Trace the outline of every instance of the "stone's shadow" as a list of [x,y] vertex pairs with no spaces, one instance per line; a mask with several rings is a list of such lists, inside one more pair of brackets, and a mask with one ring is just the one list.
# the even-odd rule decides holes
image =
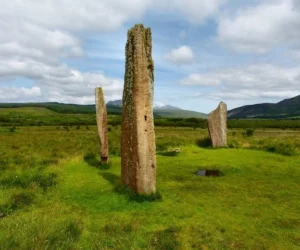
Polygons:
[[143,194],[138,194],[133,191],[128,187],[127,187],[121,183],[120,177],[112,173],[106,172],[102,172],[98,174],[114,186],[113,190],[114,192],[125,196],[127,200],[131,201],[140,202],[138,203],[147,202],[159,201],[162,199],[160,194],[158,192],[156,193],[147,195]]
[[107,172],[102,172],[98,174],[102,176],[102,177],[113,185],[115,186],[120,184],[120,177],[114,174]]
[[141,203],[144,202],[150,202],[157,201],[161,200],[161,196],[158,192],[153,194],[145,195],[138,194],[133,191],[121,183],[120,177],[112,173],[106,172],[100,172],[99,175],[109,182],[114,186],[113,190],[114,192],[125,196],[127,200]]
[[215,170],[217,169],[213,170],[199,170],[193,173],[196,175],[199,176],[213,177],[217,177],[224,176],[224,173],[219,170]]
[[[147,195],[143,194],[138,194],[133,191],[129,188],[123,185],[121,182],[120,176],[114,174],[109,172],[99,172],[99,175],[106,180],[113,186],[113,190],[114,192],[125,196],[127,200],[141,203],[144,202],[151,202],[158,201],[162,200],[162,199],[161,195],[157,192],[152,194]],[[89,153],[84,156],[84,160],[87,164],[100,170],[106,170],[110,169],[111,166],[110,162],[109,164],[103,164],[97,159],[95,154],[93,153]]]
[[119,194],[124,195],[127,199],[127,200],[136,202],[140,203],[147,202],[152,202],[161,201],[162,199],[162,197],[159,192],[154,193],[150,194],[138,194],[133,191],[128,187],[127,187],[119,182],[115,187],[113,191]]
[[195,142],[195,143],[198,147],[207,148],[212,148],[212,145],[210,137],[203,137],[205,138],[197,139]]
[[107,170],[109,169],[111,165],[110,163],[106,164],[102,164],[101,161],[100,161],[97,159],[95,154],[93,153],[89,153],[84,156],[84,160],[87,164],[100,170]]

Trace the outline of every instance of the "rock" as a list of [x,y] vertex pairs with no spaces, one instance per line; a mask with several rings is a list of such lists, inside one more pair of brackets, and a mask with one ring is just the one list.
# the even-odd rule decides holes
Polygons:
[[170,151],[170,152],[179,153],[180,153],[180,149],[179,148],[175,148],[175,149]]
[[145,29],[143,25],[139,24],[128,31],[127,37],[125,74],[123,96],[122,126],[121,135],[121,175],[122,183],[134,191],[139,194],[148,194],[155,193],[156,189],[156,152],[153,113],[154,72],[154,63],[152,59],[152,37],[150,28]]
[[162,153],[163,156],[176,156],[180,153],[180,149],[178,148],[174,148],[176,149],[170,150],[167,151]]
[[99,138],[100,154],[101,162],[106,164],[109,160],[108,142],[107,131],[107,111],[103,93],[102,88],[101,89],[100,87],[95,89],[95,97],[96,113],[97,129]]
[[225,103],[224,102],[220,102],[220,103],[217,108],[217,109],[210,113],[208,117],[208,128],[211,140],[212,146],[215,147],[226,147],[227,145],[227,107]]

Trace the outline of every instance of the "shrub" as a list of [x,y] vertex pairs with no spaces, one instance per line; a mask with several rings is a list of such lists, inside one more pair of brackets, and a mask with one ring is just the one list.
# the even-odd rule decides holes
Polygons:
[[13,132],[11,133],[16,132],[16,127],[14,126],[9,128],[9,132]]
[[289,144],[280,143],[276,145],[271,145],[267,147],[267,151],[276,153],[281,154],[287,156],[292,156],[296,154],[296,152],[295,147]]
[[230,140],[228,143],[228,147],[231,148],[240,148],[241,145],[240,144],[237,140]]
[[248,128],[245,130],[245,134],[248,138],[249,137],[253,136],[254,132],[254,129],[250,128]]

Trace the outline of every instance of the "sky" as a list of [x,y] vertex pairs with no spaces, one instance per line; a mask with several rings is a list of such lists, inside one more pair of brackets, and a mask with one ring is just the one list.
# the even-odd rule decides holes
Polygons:
[[0,102],[56,102],[86,104],[94,104],[94,88],[103,87],[106,101],[121,99],[122,95],[125,66],[125,47],[128,29],[139,23],[151,28],[155,77],[154,88],[154,105],[172,105],[185,109],[208,113],[217,107],[219,101],[224,101],[230,109],[245,105],[266,102],[277,102],[283,99],[300,95],[300,0],[294,0],[122,0],[1,0],[0,17]]

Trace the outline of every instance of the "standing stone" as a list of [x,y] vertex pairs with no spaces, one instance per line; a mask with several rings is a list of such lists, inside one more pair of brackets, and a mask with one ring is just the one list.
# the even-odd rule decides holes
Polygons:
[[143,25],[139,24],[130,29],[127,35],[126,54],[125,77],[124,82],[123,99],[121,147],[121,173],[122,183],[139,194],[148,194],[155,193],[156,189],[156,153],[153,113],[154,72],[154,63],[152,59],[152,37],[150,28],[145,29]]
[[104,163],[108,163],[109,154],[108,147],[107,126],[107,111],[105,102],[102,87],[101,89],[100,87],[95,89],[95,94],[96,114],[97,127],[99,139],[100,152],[101,162]]
[[227,145],[227,107],[225,103],[224,102],[220,102],[220,103],[217,108],[217,109],[210,113],[208,117],[208,128],[213,148],[214,147],[226,147]]

